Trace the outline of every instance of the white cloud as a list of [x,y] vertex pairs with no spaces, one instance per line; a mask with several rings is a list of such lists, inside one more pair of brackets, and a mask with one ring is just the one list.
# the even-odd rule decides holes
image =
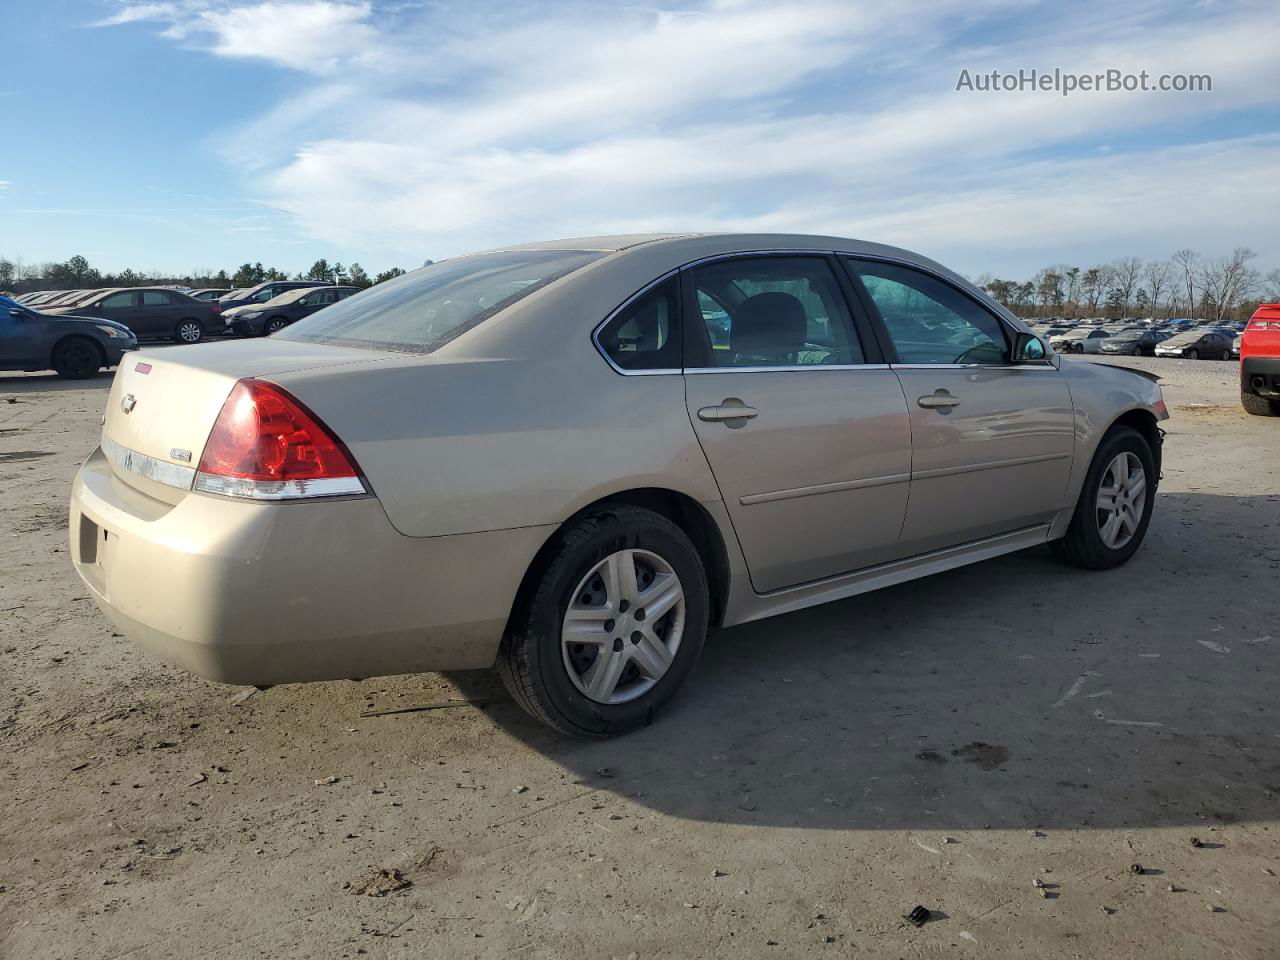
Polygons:
[[[385,9],[337,0],[242,3],[188,0],[167,31],[220,56],[254,58],[320,77],[221,144],[226,156],[243,170],[263,202],[292,216],[307,234],[341,246],[432,257],[514,240],[651,228],[764,228],[861,234],[946,255],[978,250],[995,261],[1039,250],[1103,248],[1123,243],[1144,256],[1201,239],[1217,223],[1227,247],[1243,241],[1280,260],[1280,246],[1251,213],[1276,204],[1274,171],[1280,148],[1273,140],[1207,134],[1215,118],[1280,101],[1270,40],[1280,28],[1280,9],[1250,0],[1193,7],[1153,0],[1117,11],[1101,1],[1030,10],[1010,0],[861,4],[838,0],[712,0],[678,11],[573,3],[531,14],[484,6]],[[1212,94],[978,94],[953,91],[958,70],[1055,68],[1084,73],[1110,68],[1214,74]]]
[[142,21],[165,20],[174,16],[178,11],[176,6],[171,3],[126,4],[114,14],[95,22],[92,26],[107,27]]

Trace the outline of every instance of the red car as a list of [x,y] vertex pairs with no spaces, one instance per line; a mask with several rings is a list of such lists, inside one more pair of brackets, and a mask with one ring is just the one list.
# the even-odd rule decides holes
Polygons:
[[1280,303],[1260,304],[1242,335],[1240,351],[1241,365],[1241,403],[1248,413],[1261,416],[1280,416]]

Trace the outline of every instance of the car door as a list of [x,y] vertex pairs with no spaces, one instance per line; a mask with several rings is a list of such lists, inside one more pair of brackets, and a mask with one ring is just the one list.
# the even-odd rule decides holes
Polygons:
[[896,559],[906,510],[910,463],[909,417],[901,386],[880,356],[864,317],[856,325],[847,300],[848,285],[833,256],[788,254],[724,258],[682,270],[686,401],[690,419],[717,481],[756,590],[764,593]]
[[1074,451],[1074,410],[1065,378],[1052,362],[1011,365],[1009,333],[1003,321],[959,288],[939,276],[898,263],[851,258],[847,261],[873,311],[873,320],[896,354],[890,360],[910,406],[912,447],[910,499],[903,531],[903,546],[914,555],[1047,523],[1063,505]]
[[0,369],[24,369],[34,362],[39,351],[37,345],[42,339],[40,335],[43,324],[33,314],[19,306],[11,305],[0,300]]
[[142,290],[140,295],[139,318],[135,330],[140,336],[157,337],[169,336],[173,333],[178,319],[178,307],[174,297],[166,291],[158,290]]
[[313,313],[320,309],[333,303],[338,299],[336,290],[331,289],[320,289],[301,297],[293,320],[300,319]]
[[106,296],[92,311],[92,315],[124,324],[139,336],[143,335],[139,325],[141,321],[140,294],[136,291],[123,291]]

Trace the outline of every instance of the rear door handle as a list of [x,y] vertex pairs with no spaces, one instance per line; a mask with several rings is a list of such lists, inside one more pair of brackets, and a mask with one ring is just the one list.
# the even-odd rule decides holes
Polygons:
[[959,405],[961,401],[948,393],[940,390],[934,394],[922,396],[918,398],[918,405],[923,408],[950,408]]
[[712,422],[751,419],[758,415],[758,409],[745,405],[742,401],[735,398],[727,398],[720,405],[703,407],[697,411],[698,419],[705,421]]

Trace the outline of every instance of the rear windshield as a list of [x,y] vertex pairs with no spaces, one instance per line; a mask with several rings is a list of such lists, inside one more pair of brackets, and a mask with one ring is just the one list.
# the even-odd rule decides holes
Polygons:
[[606,255],[598,251],[538,250],[491,253],[440,262],[380,284],[291,325],[278,339],[420,353],[433,352],[468,330],[540,288]]

